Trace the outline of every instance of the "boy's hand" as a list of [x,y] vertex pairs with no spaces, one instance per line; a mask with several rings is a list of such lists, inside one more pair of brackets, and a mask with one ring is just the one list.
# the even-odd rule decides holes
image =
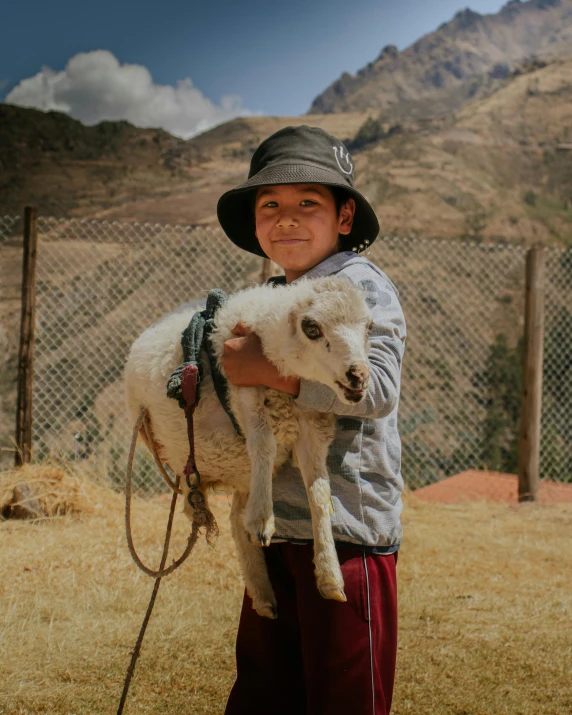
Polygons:
[[244,323],[238,322],[231,332],[238,337],[225,341],[222,362],[228,381],[237,386],[267,386],[297,396],[299,392],[299,378],[286,378],[280,375],[276,367],[263,355],[260,339]]
[[230,339],[225,342],[222,361],[228,380],[233,384],[239,386],[252,386],[264,384],[260,379],[269,368],[270,364],[262,352],[261,344],[257,335],[251,332],[245,324],[240,322],[232,329],[232,334],[240,337]]

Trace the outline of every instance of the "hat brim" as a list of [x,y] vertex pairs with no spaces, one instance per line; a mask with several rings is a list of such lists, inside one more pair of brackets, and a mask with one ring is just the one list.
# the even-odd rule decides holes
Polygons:
[[337,173],[309,164],[282,164],[274,166],[269,165],[239,186],[224,193],[220,198],[217,205],[217,217],[224,231],[230,240],[239,247],[258,256],[267,257],[256,238],[252,194],[258,187],[266,185],[297,184],[320,184],[343,189],[357,202],[351,233],[344,237],[343,243],[346,250],[360,249],[366,239],[371,245],[379,233],[379,225],[376,215],[369,203],[361,193],[341,180]]

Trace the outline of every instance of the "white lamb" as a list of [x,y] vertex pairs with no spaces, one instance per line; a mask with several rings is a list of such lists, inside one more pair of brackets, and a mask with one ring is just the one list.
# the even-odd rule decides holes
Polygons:
[[[276,603],[260,545],[268,545],[273,534],[272,473],[292,455],[302,475],[306,487],[313,525],[315,574],[318,588],[324,597],[344,601],[343,580],[334,544],[330,518],[330,487],[326,464],[327,451],[334,434],[335,417],[331,414],[299,410],[291,395],[264,387],[236,387],[229,384],[229,405],[247,441],[237,435],[215,392],[206,356],[202,356],[200,399],[194,417],[196,463],[201,476],[201,489],[233,489],[231,526],[247,591],[259,615],[276,618]],[[217,313],[212,342],[219,367],[224,375],[221,359],[225,341],[233,337],[231,331],[240,320],[260,337],[264,354],[284,376],[297,376],[322,383],[332,388],[343,403],[357,403],[363,398],[369,377],[368,338],[372,320],[362,292],[345,278],[327,277],[310,280],[300,280],[288,286],[259,286],[234,294]],[[166,396],[166,382],[183,359],[179,336],[188,324],[193,312],[188,310],[169,314],[147,330],[133,344],[124,370],[128,406],[134,423],[143,407],[149,411],[154,441],[161,459],[177,474],[182,475],[189,451],[185,418],[176,401]],[[185,499],[185,513],[192,518],[192,509]]]

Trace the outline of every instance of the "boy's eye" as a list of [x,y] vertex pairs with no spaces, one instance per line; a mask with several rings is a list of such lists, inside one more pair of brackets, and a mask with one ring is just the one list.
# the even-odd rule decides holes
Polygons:
[[[269,201],[265,203],[264,202],[263,207],[274,208],[278,206],[277,202],[275,201]],[[303,205],[314,205],[317,203],[314,201],[309,199],[305,199],[300,202],[302,206]]]

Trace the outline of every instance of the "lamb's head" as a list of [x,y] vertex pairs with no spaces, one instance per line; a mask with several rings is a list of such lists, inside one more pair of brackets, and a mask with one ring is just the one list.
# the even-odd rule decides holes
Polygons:
[[289,366],[297,376],[323,383],[333,388],[343,402],[347,404],[360,402],[364,397],[369,378],[369,366],[367,354],[369,345],[369,333],[373,322],[362,291],[345,278],[327,277],[313,280],[311,295],[303,298],[295,305],[289,316],[291,338],[295,343],[295,349],[290,351]]

